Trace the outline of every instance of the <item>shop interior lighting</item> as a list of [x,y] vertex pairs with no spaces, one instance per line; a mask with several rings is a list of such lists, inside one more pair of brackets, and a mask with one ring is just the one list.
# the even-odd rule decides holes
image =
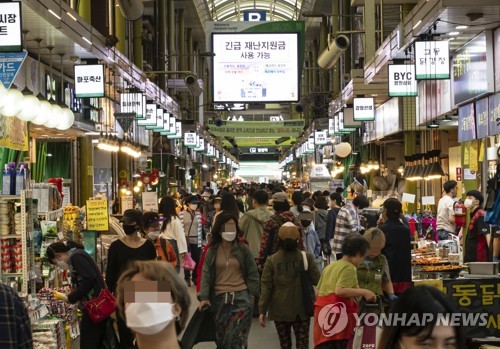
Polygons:
[[104,151],[113,152],[118,152],[120,148],[117,140],[116,140],[112,137],[108,135],[102,136],[104,135],[101,135],[98,141],[99,141],[97,148]]
[[454,28],[457,30],[463,30],[468,28],[468,26],[466,25],[459,25]]
[[425,179],[427,179],[431,169],[432,165],[430,152],[428,152],[424,154],[424,163],[423,168],[424,168],[422,176]]
[[66,13],[69,17],[75,21],[77,21],[77,18],[70,13],[71,12],[66,12]]
[[424,154],[416,154],[415,158],[416,162],[413,172],[409,180],[414,181],[421,180],[423,179],[423,175],[424,169],[422,165],[422,161]]
[[82,39],[88,43],[88,44],[92,45],[92,42],[87,38],[83,36],[82,35]]
[[456,31],[454,32],[449,32],[448,35],[451,36],[457,36],[461,34],[461,33]]
[[425,179],[426,180],[439,179],[446,175],[445,174],[441,165],[440,156],[440,150],[433,150],[429,152],[429,153],[431,160],[430,168]]
[[439,122],[437,120],[433,120],[427,127],[428,128],[439,128]]
[[412,29],[414,30],[420,25],[422,21],[420,19],[413,27]]
[[398,170],[397,170],[400,175],[403,175],[405,170],[404,166],[401,164],[398,168]]

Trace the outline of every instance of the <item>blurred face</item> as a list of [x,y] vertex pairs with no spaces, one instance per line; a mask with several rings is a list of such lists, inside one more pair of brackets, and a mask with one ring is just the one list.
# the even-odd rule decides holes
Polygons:
[[370,246],[370,248],[369,252],[367,256],[369,258],[374,258],[381,254],[381,248],[379,247],[374,247]]
[[358,266],[362,264],[366,256],[359,253],[356,255],[357,256],[352,258],[352,261],[355,266]]
[[427,338],[425,331],[417,336],[412,337],[406,336],[402,336],[399,342],[401,349],[453,349],[457,348],[457,342],[455,336],[454,328],[451,326],[444,326],[440,325],[434,327],[432,334]]
[[159,231],[161,227],[161,223],[159,222],[154,222],[156,223],[152,223],[147,229],[147,232],[152,232]]

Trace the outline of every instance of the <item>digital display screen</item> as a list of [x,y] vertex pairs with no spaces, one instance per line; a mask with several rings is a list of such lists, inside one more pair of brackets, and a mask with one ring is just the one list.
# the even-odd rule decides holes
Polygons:
[[213,58],[213,84],[214,102],[239,102],[244,103],[265,102],[297,102],[299,98],[298,53],[298,33],[212,33],[212,49],[215,54]]

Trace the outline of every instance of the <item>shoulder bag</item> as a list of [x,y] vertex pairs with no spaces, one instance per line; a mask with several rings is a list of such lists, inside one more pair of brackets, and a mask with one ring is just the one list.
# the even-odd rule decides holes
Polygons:
[[310,316],[314,316],[314,311],[315,293],[313,283],[310,276],[308,269],[308,264],[306,252],[302,251],[301,252],[303,260],[303,270],[300,271],[300,275],[301,285],[303,296],[304,304],[306,315]]

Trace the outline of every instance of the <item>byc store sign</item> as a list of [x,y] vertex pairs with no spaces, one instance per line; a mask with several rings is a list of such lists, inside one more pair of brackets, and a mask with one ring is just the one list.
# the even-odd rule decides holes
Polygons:
[[392,65],[388,65],[389,87],[389,97],[413,96],[417,96],[418,92],[417,82],[415,78],[415,66],[413,65],[399,64],[401,65],[390,64]]

